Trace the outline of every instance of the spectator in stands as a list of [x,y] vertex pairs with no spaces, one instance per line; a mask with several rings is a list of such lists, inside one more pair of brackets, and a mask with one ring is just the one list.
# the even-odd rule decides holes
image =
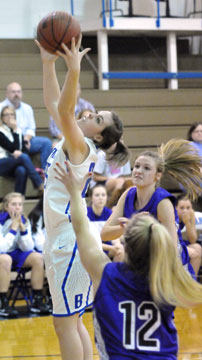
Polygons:
[[34,244],[31,232],[31,228],[29,220],[23,215],[23,207],[24,197],[19,193],[10,193],[5,196],[1,205],[0,220],[0,316],[9,317],[17,316],[18,314],[17,310],[9,306],[7,295],[10,283],[10,273],[12,268],[14,268],[18,271],[23,267],[31,267],[31,282],[33,294],[33,301],[30,310],[33,313],[45,314],[49,312],[49,308],[43,301],[43,293],[42,293],[44,277],[44,262],[42,254],[34,251]]
[[[107,196],[107,191],[105,186],[100,184],[96,184],[93,188],[92,190],[91,197],[91,206],[88,206],[87,210],[87,214],[90,220],[99,232],[100,233],[106,221],[110,216],[112,212],[112,210],[107,207],[106,208]],[[123,246],[121,243],[120,239],[114,239],[116,240],[106,242],[102,244],[102,248],[113,261],[122,261],[124,252]]]
[[[191,141],[192,146],[194,146],[197,150],[202,162],[202,122],[194,122],[190,127],[187,134],[187,138],[190,142]],[[202,193],[198,198],[196,203],[195,204],[195,210],[202,211]],[[201,167],[201,173],[202,171],[202,165]],[[202,181],[201,183],[201,189],[202,187]]]
[[200,122],[194,122],[190,127],[187,134],[187,139],[192,142],[192,144],[198,151],[199,155],[201,158],[202,160],[202,123]]
[[202,250],[201,245],[197,243],[197,233],[195,223],[195,214],[190,199],[185,195],[187,194],[182,194],[177,197],[176,204],[176,208],[178,213],[179,219],[179,223],[182,233],[184,229],[186,232],[186,236],[187,240],[185,240],[183,235],[183,238],[187,246],[188,251],[190,259],[190,262],[192,265],[196,275],[197,276],[201,265],[202,255]]
[[[92,112],[95,112],[95,108],[94,108],[93,104],[92,104],[86,100],[80,97],[81,93],[81,89],[80,84],[78,84],[77,91],[77,103],[75,107],[75,115],[78,119],[82,117],[82,111],[87,109],[88,110]],[[62,133],[55,123],[54,119],[50,115],[49,122],[49,129],[51,134],[55,141],[56,140],[61,140],[63,135],[62,134]]]
[[28,176],[30,178],[35,188],[38,189],[40,195],[43,191],[43,182],[40,176],[35,169],[31,159],[27,153],[27,144],[23,137],[22,132],[17,126],[15,108],[8,106],[3,107],[1,112],[0,137],[0,176],[10,176],[15,177],[15,191],[20,193],[25,194],[27,178]]
[[129,161],[124,165],[119,167],[118,168],[116,164],[109,164],[106,159],[106,152],[100,150],[97,155],[98,155],[98,159],[95,165],[94,171],[93,173],[93,177],[91,181],[91,189],[97,183],[101,183],[105,185],[106,187],[109,198],[109,202],[111,197],[111,196],[124,186],[124,183],[130,179],[131,179],[131,168],[130,161]]
[[47,159],[52,150],[52,146],[50,138],[35,136],[36,126],[32,107],[29,104],[22,102],[22,97],[23,95],[21,86],[19,83],[13,82],[8,85],[6,93],[6,99],[0,103],[0,111],[5,106],[13,106],[16,112],[17,125],[22,131],[24,138],[27,142],[27,147],[30,154],[40,153],[41,168],[45,169]]

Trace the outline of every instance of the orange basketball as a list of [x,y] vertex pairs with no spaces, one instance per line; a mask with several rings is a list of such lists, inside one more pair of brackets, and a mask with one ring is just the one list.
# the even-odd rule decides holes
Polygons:
[[62,11],[55,11],[50,13],[46,16],[42,18],[38,25],[37,30],[37,39],[44,49],[51,53],[55,53],[58,50],[64,53],[64,51],[60,44],[64,43],[69,49],[71,46],[71,41],[72,37],[75,37],[75,42],[77,42],[79,38],[81,30],[79,23],[74,17],[66,12]]

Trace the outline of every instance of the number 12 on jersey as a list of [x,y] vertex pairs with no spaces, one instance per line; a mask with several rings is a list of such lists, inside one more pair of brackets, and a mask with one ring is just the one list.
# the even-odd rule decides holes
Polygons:
[[[157,338],[151,337],[161,324],[161,316],[160,312],[158,308],[154,302],[150,302],[144,301],[137,306],[135,302],[131,301],[124,301],[119,303],[119,310],[123,315],[123,347],[127,349],[134,350],[136,349],[148,351],[160,351],[160,340]],[[142,320],[143,324],[137,329],[136,326],[136,319]]]

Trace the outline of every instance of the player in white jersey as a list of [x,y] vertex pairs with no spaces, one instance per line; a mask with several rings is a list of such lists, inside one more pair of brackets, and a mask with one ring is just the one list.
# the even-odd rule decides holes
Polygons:
[[[72,228],[69,195],[65,190],[64,185],[59,183],[54,177],[55,174],[54,169],[56,163],[64,163],[66,156],[61,150],[64,140],[55,147],[52,154],[47,161],[48,170],[46,175],[44,205],[45,206],[44,217],[48,242],[46,240],[43,251],[45,259],[49,284],[53,302],[53,316],[59,316],[71,315],[76,312],[81,313],[88,306],[92,303],[92,299],[91,280],[81,264],[78,251],[74,232]],[[97,158],[94,145],[92,140],[85,138],[90,150],[89,154],[82,164],[78,165],[72,165],[72,169],[81,180],[87,172],[93,170],[94,165]],[[87,182],[81,190],[83,197],[85,207],[85,194],[87,187]],[[100,248],[101,246],[101,238],[100,240]]]
[[[89,50],[88,48],[80,52],[81,37],[75,46],[74,38],[70,49],[63,45],[64,53],[59,52],[55,55],[49,54],[37,43],[40,48],[43,66],[43,87],[44,99],[47,109],[62,132],[64,136],[54,149],[47,162],[47,168],[45,182],[44,205],[44,214],[47,238],[44,248],[46,270],[53,302],[53,320],[63,360],[92,360],[92,348],[89,335],[82,322],[81,314],[91,301],[91,285],[89,277],[81,264],[78,252],[75,235],[71,222],[69,195],[64,185],[54,179],[53,169],[58,162],[64,166],[64,160],[68,158],[74,171],[79,177],[83,177],[86,172],[92,171],[96,158],[96,146],[104,150],[111,148],[108,154],[108,159],[117,163],[125,163],[128,159],[128,150],[120,140],[123,132],[123,126],[117,115],[109,111],[101,111],[97,113],[91,113],[77,121],[75,117],[75,107],[77,99],[77,89],[80,72],[80,65],[82,58]],[[55,61],[59,55],[64,58],[68,71],[61,93],[58,83],[55,68]],[[81,190],[84,197],[88,183]]]

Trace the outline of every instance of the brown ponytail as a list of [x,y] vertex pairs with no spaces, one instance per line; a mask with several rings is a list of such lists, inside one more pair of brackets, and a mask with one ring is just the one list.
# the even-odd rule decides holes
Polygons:
[[[112,112],[112,116],[113,124],[108,126],[101,132],[102,138],[103,138],[101,142],[97,142],[95,141],[96,146],[106,152],[107,155],[106,158],[108,162],[115,164],[118,166],[121,166],[125,164],[129,159],[129,151],[127,147],[128,146],[125,146],[121,140],[123,133],[123,126],[122,122],[119,117],[116,113]],[[116,144],[116,146],[115,147],[112,145]],[[113,146],[113,149],[109,149],[112,148]]]

